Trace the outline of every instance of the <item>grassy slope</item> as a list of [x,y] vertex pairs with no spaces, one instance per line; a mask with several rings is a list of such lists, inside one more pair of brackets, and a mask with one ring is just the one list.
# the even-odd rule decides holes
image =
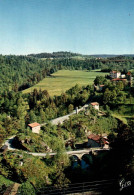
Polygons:
[[51,75],[54,77],[44,78],[46,79],[44,79],[36,85],[30,88],[23,91],[23,93],[25,93],[32,92],[34,88],[45,90],[47,90],[48,91],[50,95],[59,95],[63,92],[64,92],[73,86],[77,84],[82,85],[80,86],[84,85],[93,84],[93,82],[97,75],[100,76],[104,76],[109,73],[102,73],[97,71],[89,72],[76,70],[72,71],[68,70],[61,70]]
[[112,114],[113,117],[119,119],[120,120],[125,124],[127,124],[127,118],[126,120],[125,116],[122,116],[118,114]]

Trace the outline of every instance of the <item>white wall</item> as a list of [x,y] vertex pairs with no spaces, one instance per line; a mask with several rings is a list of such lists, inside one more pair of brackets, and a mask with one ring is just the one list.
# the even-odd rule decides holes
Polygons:
[[39,134],[40,132],[40,126],[38,126],[33,128],[32,127],[32,132],[35,133]]

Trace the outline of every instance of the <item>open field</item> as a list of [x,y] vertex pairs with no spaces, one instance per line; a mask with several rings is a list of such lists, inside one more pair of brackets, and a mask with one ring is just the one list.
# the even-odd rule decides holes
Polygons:
[[75,85],[78,84],[82,86],[83,85],[93,84],[93,82],[97,75],[98,76],[104,76],[109,73],[104,73],[96,71],[90,72],[75,70],[61,70],[59,71],[54,73],[51,77],[47,78],[44,79],[37,84],[32,87],[27,89],[23,91],[23,93],[27,93],[32,92],[34,88],[43,90],[47,90],[51,96],[55,95],[59,95],[63,92],[64,92]]

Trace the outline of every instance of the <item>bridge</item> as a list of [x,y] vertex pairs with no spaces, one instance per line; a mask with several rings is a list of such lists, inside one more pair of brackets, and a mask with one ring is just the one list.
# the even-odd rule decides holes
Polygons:
[[[82,160],[80,159],[84,156],[82,155],[89,154],[91,152],[94,154],[96,154],[96,152],[101,151],[105,151],[110,149],[99,148],[101,147],[97,148],[91,148],[79,150],[68,151],[64,152],[70,156],[75,156],[79,159]],[[39,153],[25,152],[34,156],[42,157],[51,156],[55,156],[57,153],[56,152],[50,153]]]

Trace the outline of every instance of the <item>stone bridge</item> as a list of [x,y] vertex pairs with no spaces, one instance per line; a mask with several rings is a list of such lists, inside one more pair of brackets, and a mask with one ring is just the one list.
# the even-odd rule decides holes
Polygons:
[[[110,149],[96,148],[92,148],[88,149],[77,150],[69,151],[64,152],[70,156],[74,156],[79,157],[77,158],[81,160],[82,156],[86,154],[89,154],[91,152],[94,154],[96,154],[98,150],[99,151],[109,150]],[[26,153],[30,154],[34,156],[45,157],[49,155],[49,156],[53,156],[57,154],[58,153],[32,153],[28,152]]]
[[94,155],[95,153],[96,155],[97,151],[107,150],[106,149],[100,148],[91,148],[89,149],[90,148],[86,149],[72,151],[67,151],[66,153],[70,156],[74,156],[79,157],[77,158],[81,160],[82,158],[85,154],[89,154],[91,151]]

